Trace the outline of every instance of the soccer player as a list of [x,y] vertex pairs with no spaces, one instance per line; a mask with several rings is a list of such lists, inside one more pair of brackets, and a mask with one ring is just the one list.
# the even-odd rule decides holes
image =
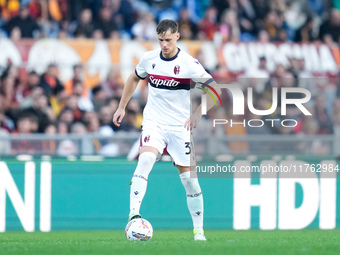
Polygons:
[[[149,89],[148,100],[143,113],[143,117],[140,154],[136,168],[131,181],[129,221],[135,218],[141,218],[139,211],[147,186],[148,176],[156,160],[166,145],[169,153],[178,169],[181,180],[187,195],[187,204],[193,221],[194,231],[194,240],[206,240],[203,229],[203,198],[201,190],[196,174],[190,164],[190,157],[192,157],[192,143],[190,139],[190,130],[196,126],[200,117],[200,111],[196,111],[195,118],[190,118],[190,79],[205,79],[205,83],[213,82],[211,75],[207,73],[198,61],[177,47],[177,41],[180,36],[178,32],[178,24],[172,20],[165,19],[160,22],[157,27],[158,40],[161,48],[146,52],[140,60],[135,70],[129,77],[125,85],[119,106],[113,117],[113,123],[119,127],[125,113],[125,109],[137,86],[140,79],[144,79],[149,76]],[[207,109],[213,107],[208,104]]]

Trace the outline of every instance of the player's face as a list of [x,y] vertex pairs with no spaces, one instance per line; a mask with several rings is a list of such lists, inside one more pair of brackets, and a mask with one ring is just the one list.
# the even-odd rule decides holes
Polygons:
[[177,41],[179,38],[179,33],[171,33],[170,28],[166,33],[158,35],[158,39],[161,47],[162,53],[162,55],[166,58],[170,58],[174,56],[177,52]]

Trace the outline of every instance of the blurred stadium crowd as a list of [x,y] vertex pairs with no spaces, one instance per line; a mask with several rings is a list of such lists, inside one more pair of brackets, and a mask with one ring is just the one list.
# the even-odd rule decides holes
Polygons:
[[79,0],[75,1],[67,0],[0,0],[0,21],[1,35],[16,40],[23,38],[94,38],[127,39],[156,40],[155,29],[159,20],[170,18],[178,21],[180,26],[181,39],[228,41],[236,41],[267,40],[281,42],[289,41],[300,42],[308,42],[316,40],[332,40],[338,43],[340,32],[340,2],[336,0],[275,0],[271,1],[261,0],[122,0]]
[[288,41],[303,42],[308,42],[320,39],[338,41],[340,32],[340,4],[338,0],[275,0],[271,1],[261,0],[122,0],[79,0],[75,1],[67,0],[0,0],[0,26],[2,35],[16,40],[23,38],[92,38],[99,39],[104,38],[118,39],[137,38],[143,40],[153,40],[157,39],[154,32],[158,21],[168,17],[179,22],[182,39],[188,39],[234,41],[268,40],[282,42]]
[[[158,40],[155,31],[158,20],[169,18],[177,20],[180,26],[181,40],[211,40],[218,44],[229,41],[291,42],[303,42],[322,41],[330,46],[338,44],[340,39],[340,1],[334,0],[269,0],[174,0],[170,1],[156,0],[35,0],[0,0],[0,19],[1,37],[7,37],[14,41],[23,38],[72,38]],[[117,107],[122,93],[123,85],[116,70],[112,70],[105,81],[93,88],[88,87],[84,78],[84,66],[78,65],[73,66],[74,76],[71,81],[63,84],[58,78],[58,66],[50,64],[45,73],[41,75],[29,70],[25,80],[20,80],[18,68],[9,62],[7,67],[2,67],[0,82],[0,133],[35,133],[60,134],[73,133],[77,134],[94,133],[109,135],[119,131],[140,132],[142,119],[142,110],[146,104],[148,90],[144,83],[138,94],[129,102],[124,120],[119,128],[112,125],[112,116]],[[223,132],[230,134],[340,134],[340,86],[339,79],[311,79],[312,75],[305,70],[304,59],[290,59],[290,68],[278,65],[273,73],[266,71],[266,58],[262,56],[257,70],[250,70],[247,77],[262,77],[262,79],[239,78],[227,81],[237,83],[245,88],[249,86],[256,88],[256,99],[255,104],[258,109],[267,109],[271,101],[271,88],[284,86],[308,88],[312,93],[313,98],[308,107],[314,116],[305,118],[293,110],[289,111],[289,117],[296,119],[299,123],[295,128],[267,127],[259,129],[245,128],[231,129],[225,126]],[[230,77],[225,67],[217,65],[215,70],[208,70],[218,82]],[[225,110],[214,109],[207,117],[219,116],[220,118],[233,117]],[[222,95],[225,105],[231,105],[229,94],[224,91]],[[204,57],[199,52],[195,57],[204,65]],[[247,115],[246,118],[261,118]]]

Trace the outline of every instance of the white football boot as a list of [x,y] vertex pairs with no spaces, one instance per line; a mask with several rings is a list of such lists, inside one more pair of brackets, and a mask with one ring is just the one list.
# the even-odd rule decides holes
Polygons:
[[128,222],[134,219],[141,218],[141,214],[140,216],[139,212],[133,211],[135,212],[130,212]]
[[197,241],[206,241],[206,238],[203,231],[198,230],[194,230],[194,240]]

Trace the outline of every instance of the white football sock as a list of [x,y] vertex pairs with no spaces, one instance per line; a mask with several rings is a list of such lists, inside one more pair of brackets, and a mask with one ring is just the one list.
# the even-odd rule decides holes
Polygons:
[[132,178],[131,182],[130,197],[130,212],[139,212],[141,204],[142,201],[146,192],[147,186],[147,182],[148,176],[156,160],[156,156],[154,153],[150,152],[143,152],[139,157],[137,166]]
[[190,178],[190,172],[188,171],[189,172],[184,172],[180,174],[180,177],[183,185],[186,191],[187,197],[187,203],[193,222],[194,230],[198,230],[203,231],[203,196],[198,182],[198,178],[193,178],[195,177]]

